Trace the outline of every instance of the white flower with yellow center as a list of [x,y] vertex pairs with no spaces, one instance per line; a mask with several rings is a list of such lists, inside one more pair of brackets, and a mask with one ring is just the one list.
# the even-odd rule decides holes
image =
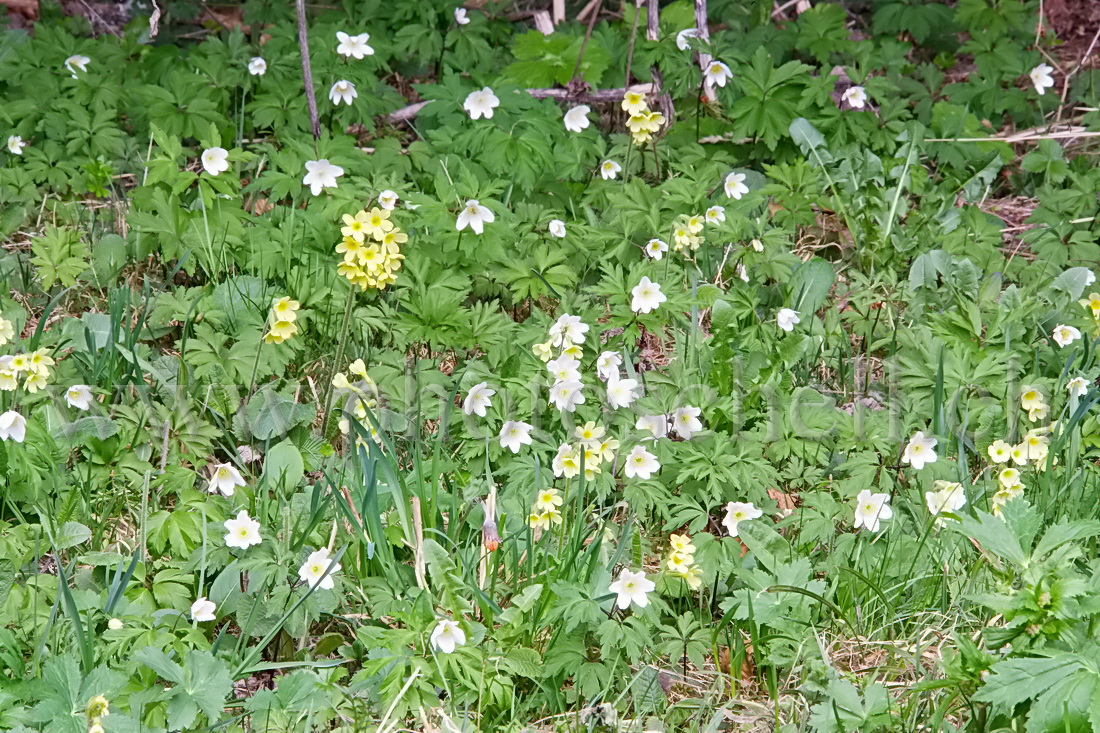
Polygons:
[[1054,70],[1051,66],[1045,63],[1040,63],[1029,72],[1029,76],[1036,91],[1040,95],[1044,95],[1046,90],[1054,86],[1054,80],[1052,74]]
[[568,443],[562,443],[559,448],[552,462],[552,467],[555,477],[560,477],[571,478],[579,474],[580,470],[579,466],[580,458],[579,451]]
[[578,405],[585,403],[585,398],[582,392],[583,384],[578,380],[567,380],[558,382],[551,387],[549,399],[551,405],[560,411],[573,413]]
[[76,71],[87,72],[87,66],[92,60],[88,57],[80,54],[76,54],[67,58],[64,63],[64,66],[74,79],[78,78]]
[[608,381],[606,386],[607,402],[612,409],[616,409],[629,407],[637,398],[637,393],[639,386],[638,380],[621,378],[616,375]]
[[303,184],[310,187],[312,195],[317,196],[326,188],[337,188],[338,184],[336,179],[344,174],[343,168],[335,165],[326,159],[320,159],[313,161],[306,161],[305,166],[307,172],[303,179]]
[[489,87],[484,87],[483,89],[472,92],[467,96],[462,106],[467,112],[471,119],[476,120],[482,117],[489,119],[493,117],[495,108],[500,105],[500,101]]
[[717,224],[722,223],[726,220],[725,213],[725,208],[719,205],[715,205],[707,209],[704,215],[705,221],[709,224]]
[[299,576],[300,580],[307,583],[311,588],[330,589],[334,587],[334,575],[341,570],[342,566],[330,557],[331,551],[327,548],[322,548],[309,555],[299,570]]
[[632,295],[631,308],[635,313],[648,314],[660,306],[667,298],[662,292],[659,284],[652,282],[647,276],[643,276],[637,285],[631,291]]
[[598,377],[602,380],[606,381],[618,375],[618,370],[622,362],[622,357],[620,353],[615,351],[604,351],[597,357],[596,364]]
[[[669,430],[669,418],[665,415],[640,416],[636,422],[635,429],[647,431],[652,434],[653,439],[656,440],[667,437]],[[699,423],[699,429],[703,428]]]
[[845,90],[841,95],[842,100],[855,109],[862,109],[865,105],[868,99],[865,89],[862,86],[854,85]]
[[93,396],[91,388],[86,385],[74,385],[66,389],[65,398],[68,405],[80,410],[85,411],[89,409]]
[[721,523],[725,526],[731,537],[738,537],[739,524],[744,521],[748,521],[756,519],[762,516],[763,512],[750,502],[729,502],[726,506],[726,513]]
[[485,417],[487,409],[491,406],[491,398],[496,392],[488,386],[487,382],[481,382],[472,387],[466,397],[463,404],[463,410],[466,415],[476,415],[480,417]]
[[338,106],[342,103],[349,105],[356,99],[358,95],[354,84],[347,80],[339,80],[331,86],[329,96],[330,100],[334,105]]
[[684,406],[674,411],[672,415],[672,429],[679,436],[685,440],[690,440],[693,435],[703,430],[703,426],[700,420],[698,419],[701,414],[701,408],[690,406]]
[[1075,341],[1081,338],[1081,332],[1075,327],[1060,324],[1054,328],[1052,335],[1053,340],[1057,343],[1060,348],[1064,348]]
[[649,604],[648,594],[655,589],[655,583],[646,578],[644,572],[635,572],[624,569],[617,580],[610,584],[609,591],[617,595],[616,604],[619,609],[625,609],[631,605],[635,605],[642,609]]
[[645,450],[642,446],[638,445],[633,448],[624,461],[624,472],[627,478],[638,478],[644,480],[648,479],[661,468],[655,455]]
[[533,426],[525,422],[509,420],[505,422],[502,427],[499,438],[501,447],[506,448],[517,454],[519,453],[521,446],[532,444],[533,440],[530,434]]
[[616,178],[618,174],[622,169],[620,164],[611,160],[605,160],[600,166],[600,175],[605,180],[612,180]]
[[996,440],[986,449],[990,459],[993,463],[999,464],[1007,462],[1011,456],[1012,446],[1005,441],[1001,440]]
[[653,260],[658,261],[662,259],[664,253],[668,251],[668,244],[659,238],[653,238],[644,245],[645,254]]
[[590,327],[582,321],[581,317],[563,313],[549,329],[550,340],[553,346],[569,346],[584,343],[585,335]]
[[215,466],[207,488],[208,493],[215,493],[219,492],[225,496],[232,496],[236,486],[245,486],[245,482],[238,470],[233,466],[229,464],[219,464]]
[[746,179],[746,174],[734,172],[730,172],[725,179],[724,184],[724,191],[728,198],[738,200],[742,198],[750,190],[744,182]]
[[579,380],[581,376],[579,370],[580,362],[575,358],[567,354],[564,354],[546,363],[546,368],[556,382]]
[[718,87],[724,87],[728,80],[732,77],[732,73],[729,67],[721,61],[714,60],[707,66],[704,76],[706,82]]
[[[938,480],[934,482],[935,491],[925,492],[926,505],[929,511],[934,517],[946,512],[955,513],[966,504],[965,490],[961,483],[950,482]],[[937,519],[936,526],[942,526],[943,520]]]
[[1066,385],[1066,389],[1071,397],[1082,397],[1087,393],[1090,382],[1084,378],[1079,376],[1069,380]]
[[216,176],[229,169],[228,156],[228,151],[221,147],[213,147],[203,151],[200,159],[204,169],[210,176]]
[[475,234],[481,235],[484,230],[484,224],[495,222],[495,216],[490,209],[480,204],[478,200],[468,200],[462,210],[458,215],[456,221],[456,230],[461,231],[468,226]]
[[12,409],[0,415],[0,441],[6,441],[10,440],[17,443],[21,443],[25,441],[26,427],[26,419],[20,414]]
[[448,619],[441,619],[432,632],[430,638],[430,643],[434,649],[444,654],[452,654],[457,647],[465,645],[466,641],[465,633],[456,622]]
[[245,510],[241,510],[235,518],[225,521],[224,526],[227,531],[225,542],[227,547],[246,549],[251,546],[260,544],[262,540],[259,532],[260,526],[259,521],[252,519]]
[[865,489],[857,495],[854,519],[854,528],[858,529],[862,526],[872,533],[878,532],[881,520],[886,520],[892,518],[892,510],[887,504],[890,495],[883,493],[874,493]]
[[19,135],[10,135],[7,140],[7,147],[10,153],[14,155],[21,155],[24,148],[27,145]]
[[368,43],[370,37],[369,33],[364,33],[352,36],[344,32],[337,32],[336,36],[338,40],[337,53],[343,56],[360,60],[366,56],[374,54],[374,50]]
[[901,459],[902,463],[908,464],[917,470],[923,469],[926,464],[936,462],[937,458],[935,448],[938,442],[934,436],[925,436],[923,431],[917,431],[912,437],[905,448]]
[[578,105],[566,112],[563,118],[564,124],[567,131],[578,133],[589,127],[590,121],[587,116],[591,108],[587,105]]

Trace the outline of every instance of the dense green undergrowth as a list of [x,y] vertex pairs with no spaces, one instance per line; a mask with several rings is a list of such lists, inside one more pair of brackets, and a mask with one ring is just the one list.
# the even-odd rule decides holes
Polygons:
[[1100,287],[1095,229],[1100,175],[1083,131],[1095,126],[1097,71],[1064,55],[1049,28],[1036,33],[1039,4],[1014,1],[819,3],[798,15],[766,3],[710,2],[706,35],[683,0],[662,6],[655,41],[633,3],[605,3],[596,23],[564,22],[546,37],[505,2],[473,8],[399,0],[309,10],[309,48],[321,133],[312,137],[292,4],[245,3],[241,28],[193,33],[187,3],[168,8],[153,39],[147,17],[100,39],[48,7],[34,30],[0,34],[0,433],[0,728],[19,731],[300,730],[1086,731],[1100,729],[1098,506]]

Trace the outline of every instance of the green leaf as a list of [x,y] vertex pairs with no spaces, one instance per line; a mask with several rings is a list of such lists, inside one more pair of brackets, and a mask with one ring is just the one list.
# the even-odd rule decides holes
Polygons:
[[74,521],[66,523],[59,529],[55,538],[56,547],[59,550],[67,549],[83,543],[91,539],[92,535],[91,530],[85,525]]
[[265,457],[264,466],[264,476],[269,480],[286,487],[295,487],[305,472],[304,461],[300,451],[294,443],[289,440],[284,440],[270,449]]

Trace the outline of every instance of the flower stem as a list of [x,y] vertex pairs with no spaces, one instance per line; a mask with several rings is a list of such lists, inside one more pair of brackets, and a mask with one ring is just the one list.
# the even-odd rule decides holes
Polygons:
[[322,436],[326,436],[331,415],[332,400],[334,395],[333,378],[344,358],[345,347],[354,301],[354,286],[350,286],[349,289],[337,346],[337,353],[329,373],[325,389],[324,419],[322,425]]

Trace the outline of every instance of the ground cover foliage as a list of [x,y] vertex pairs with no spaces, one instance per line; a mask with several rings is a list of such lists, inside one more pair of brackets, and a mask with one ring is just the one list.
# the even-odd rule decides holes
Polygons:
[[0,660],[0,728],[17,731],[420,730],[1088,731],[1100,729],[1100,493],[1098,210],[1096,38],[1062,33],[1021,0],[746,3],[683,3],[566,3],[566,19],[554,26],[553,5],[395,1],[307,7],[308,49],[319,130],[312,132],[294,4],[249,1],[231,14],[181,2],[105,36],[45,5],[34,28],[0,32]]

